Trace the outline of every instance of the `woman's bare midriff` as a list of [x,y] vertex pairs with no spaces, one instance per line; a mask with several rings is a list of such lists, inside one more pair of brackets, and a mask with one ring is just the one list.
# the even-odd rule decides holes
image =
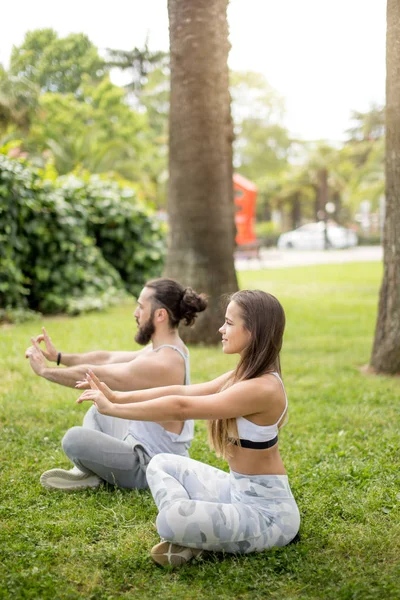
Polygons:
[[233,445],[228,448],[230,455],[228,459],[230,469],[238,473],[249,475],[287,475],[277,445],[264,450],[243,448]]

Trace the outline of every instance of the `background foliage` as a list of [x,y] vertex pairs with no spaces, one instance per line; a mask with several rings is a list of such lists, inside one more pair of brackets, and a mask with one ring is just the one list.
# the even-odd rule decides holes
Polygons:
[[[147,40],[143,48],[134,47],[131,51],[110,49],[102,58],[95,46],[84,34],[72,34],[63,38],[50,28],[27,32],[22,45],[14,47],[8,71],[0,66],[0,140],[19,139],[19,151],[26,154],[31,162],[42,167],[50,160],[60,175],[84,168],[92,173],[111,173],[132,183],[140,197],[165,209],[168,158],[167,139],[169,104],[169,56],[164,52],[149,50]],[[371,213],[378,214],[383,192],[384,113],[381,106],[372,106],[365,113],[354,110],[346,141],[338,146],[319,140],[301,140],[294,137],[284,125],[285,101],[261,73],[251,72],[231,72],[230,84],[235,135],[234,146],[234,168],[258,186],[257,221],[274,221],[280,229],[290,229],[317,218],[327,201],[335,204],[334,219],[347,226],[357,220],[360,204],[368,200]],[[124,74],[125,85],[117,86],[109,79],[114,69]],[[380,234],[375,222],[372,234]]]
[[89,176],[85,180],[70,176],[53,181],[46,178],[46,174],[0,154],[0,318],[9,320],[15,310],[27,309],[48,313],[64,312],[75,314],[85,310],[102,308],[123,296],[126,291],[137,294],[145,280],[161,272],[164,238],[162,228],[151,215],[151,211],[137,202],[133,190],[120,188],[116,182],[102,181],[99,177]]
[[[2,160],[0,235],[4,246],[1,250],[0,310],[18,317],[17,309],[76,312],[92,307],[100,307],[117,298],[123,288],[134,294],[144,279],[160,272],[162,236],[151,216],[152,209],[165,210],[168,171],[169,55],[163,52],[149,50],[147,40],[143,48],[134,47],[131,51],[108,49],[103,57],[95,46],[82,32],[61,37],[52,28],[27,32],[22,44],[13,48],[9,68],[0,65],[0,152],[10,158],[24,158],[25,167]],[[260,73],[232,71],[230,84],[235,132],[233,167],[258,185],[256,233],[262,246],[274,245],[281,231],[318,219],[327,200],[335,205],[334,220],[346,225],[355,224],[362,203],[368,202],[376,218],[374,228],[361,232],[360,243],[380,242],[379,216],[383,197],[384,117],[382,108],[374,105],[366,113],[354,111],[352,126],[347,133],[347,142],[334,147],[327,142],[296,140],[284,125],[284,100]],[[119,70],[125,77],[126,85],[115,85],[111,80],[112,70]],[[28,164],[40,170],[29,171]]]

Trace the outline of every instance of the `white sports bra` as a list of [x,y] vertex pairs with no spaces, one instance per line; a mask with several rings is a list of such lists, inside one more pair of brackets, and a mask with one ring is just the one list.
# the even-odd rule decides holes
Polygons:
[[281,383],[285,397],[285,407],[279,419],[275,424],[262,426],[254,423],[243,417],[238,417],[236,420],[240,444],[243,448],[264,449],[271,447],[277,443],[278,439],[279,425],[286,413],[288,405],[288,401],[285,389],[281,378],[277,372],[271,372]]

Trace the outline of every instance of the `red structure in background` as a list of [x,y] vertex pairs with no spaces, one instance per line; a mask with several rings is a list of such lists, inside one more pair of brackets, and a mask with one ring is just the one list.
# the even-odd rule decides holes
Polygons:
[[255,244],[256,240],[254,229],[257,188],[254,183],[242,176],[236,173],[233,175],[234,189],[234,200],[236,209],[235,218],[236,230],[237,228],[236,243],[239,245]]

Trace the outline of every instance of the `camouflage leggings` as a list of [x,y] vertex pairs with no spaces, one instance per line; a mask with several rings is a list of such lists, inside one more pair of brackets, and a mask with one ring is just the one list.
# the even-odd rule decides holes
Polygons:
[[298,508],[291,492],[286,475],[243,475],[232,471],[228,473],[189,458],[167,454],[159,454],[152,458],[147,469],[147,478],[150,489],[159,510],[157,521],[157,531],[163,539],[189,547],[233,553],[245,553],[261,551],[276,546],[284,546],[294,538],[299,529],[300,519]]

